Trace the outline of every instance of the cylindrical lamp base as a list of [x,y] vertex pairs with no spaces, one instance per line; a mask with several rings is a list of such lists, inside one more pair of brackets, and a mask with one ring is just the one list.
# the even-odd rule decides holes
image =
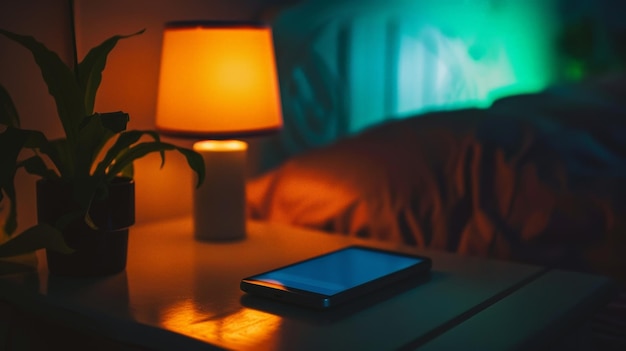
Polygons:
[[212,141],[196,142],[192,148],[203,156],[205,162],[206,178],[202,185],[194,191],[194,219],[195,239],[203,241],[227,241],[244,239],[246,235],[245,204],[245,170],[247,143],[240,141],[229,140],[223,141]]

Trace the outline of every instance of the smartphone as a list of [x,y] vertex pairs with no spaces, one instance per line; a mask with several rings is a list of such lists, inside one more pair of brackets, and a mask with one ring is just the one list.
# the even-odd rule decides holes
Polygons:
[[376,290],[407,279],[418,279],[429,273],[432,265],[431,259],[427,257],[401,253],[362,246],[350,246],[345,248],[263,273],[242,279],[239,287],[245,292],[276,300],[313,308],[324,309],[336,306],[352,300]]

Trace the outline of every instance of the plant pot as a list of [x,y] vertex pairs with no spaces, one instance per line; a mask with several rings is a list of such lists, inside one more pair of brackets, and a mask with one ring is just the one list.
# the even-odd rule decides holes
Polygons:
[[[135,222],[135,201],[134,180],[127,178],[116,178],[109,187],[108,195],[105,199],[93,202],[90,209],[90,216],[98,229],[93,229],[86,224],[82,216],[69,223],[62,231],[66,243],[76,251],[70,254],[63,254],[48,249],[46,253],[49,273],[57,275],[90,277],[114,274],[125,270],[126,265],[128,238],[128,228]],[[40,180],[37,184],[37,214],[39,222],[54,225],[60,217],[80,208],[73,199],[73,190],[71,184],[56,181]]]

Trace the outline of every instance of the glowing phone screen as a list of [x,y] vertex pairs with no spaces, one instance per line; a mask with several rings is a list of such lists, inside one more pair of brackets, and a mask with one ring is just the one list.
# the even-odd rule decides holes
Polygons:
[[419,258],[351,247],[284,268],[255,276],[254,279],[280,285],[330,296],[411,266],[423,261]]

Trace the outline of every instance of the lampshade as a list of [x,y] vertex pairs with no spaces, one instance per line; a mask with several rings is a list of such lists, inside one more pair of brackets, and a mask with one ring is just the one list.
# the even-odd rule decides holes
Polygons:
[[161,66],[156,115],[156,125],[158,130],[167,135],[204,139],[222,139],[268,133],[277,130],[282,124],[279,92],[273,47],[271,28],[258,23],[244,22],[173,22],[166,25],[163,40]]

